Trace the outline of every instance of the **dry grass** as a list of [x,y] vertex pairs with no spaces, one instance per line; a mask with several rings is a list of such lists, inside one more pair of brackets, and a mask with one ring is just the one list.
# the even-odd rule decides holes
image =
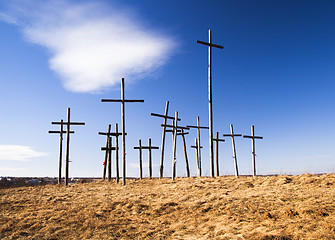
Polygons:
[[328,174],[319,176],[311,175],[291,176],[245,177],[194,178],[189,179],[181,178],[174,181],[169,179],[157,180],[129,180],[126,186],[101,181],[89,183],[79,183],[68,187],[51,185],[43,186],[0,189],[0,239],[7,239],[265,239],[335,239],[335,174]]

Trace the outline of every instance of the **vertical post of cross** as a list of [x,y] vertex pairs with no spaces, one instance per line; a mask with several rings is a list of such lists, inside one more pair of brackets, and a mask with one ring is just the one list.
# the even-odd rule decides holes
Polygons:
[[217,47],[215,48],[223,49],[223,46],[217,45],[212,43],[211,29],[209,29],[209,42],[198,41],[196,42],[200,44],[207,45],[209,48],[209,53],[208,60],[209,58],[208,71],[208,83],[209,111],[209,137],[210,167],[211,177],[214,177],[214,164],[213,135],[213,120],[212,99],[212,67],[211,69],[212,63],[212,47]]
[[174,180],[176,175],[176,146],[178,125],[178,110],[177,112],[176,110],[175,115],[174,125],[173,132],[174,130],[173,135],[174,133],[173,138],[174,136],[173,141],[173,154],[172,171],[172,180]]
[[177,134],[182,136],[183,144],[184,151],[185,161],[186,165],[187,177],[190,177],[190,173],[188,160],[187,151],[186,144],[185,135],[189,134],[187,133],[189,132],[184,132],[184,129],[181,129],[181,132]]
[[123,185],[127,184],[126,183],[126,155],[125,136],[125,103],[128,102],[144,102],[144,100],[129,100],[125,99],[124,78],[122,78],[121,83],[121,99],[101,99],[101,102],[120,102],[121,104],[121,109],[122,129],[122,153],[123,173]]
[[253,171],[253,175],[255,178],[256,174],[256,165],[255,160],[256,156],[255,149],[255,139],[263,139],[263,137],[257,136],[255,136],[254,131],[254,125],[252,125],[251,128],[251,136],[244,135],[243,138],[251,138],[252,140],[252,153],[253,159],[252,157]]

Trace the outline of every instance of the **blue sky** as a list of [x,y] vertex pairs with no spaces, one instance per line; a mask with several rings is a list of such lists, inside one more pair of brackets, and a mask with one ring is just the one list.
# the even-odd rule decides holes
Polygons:
[[[208,29],[212,29],[212,42],[225,46],[223,50],[213,49],[213,94],[214,132],[229,133],[229,125],[233,123],[235,132],[250,135],[250,125],[255,125],[255,133],[265,138],[256,142],[257,170],[259,174],[285,173],[290,174],[335,172],[335,115],[333,111],[335,65],[335,3],[330,1],[209,1],[205,3],[201,1],[68,1],[10,1],[0,0],[0,112],[0,176],[57,176],[59,136],[48,134],[48,130],[59,130],[50,122],[66,118],[66,109],[70,106],[72,121],[86,121],[86,126],[73,126],[75,134],[71,136],[70,163],[70,176],[101,176],[104,155],[99,148],[105,145],[105,138],[98,135],[98,131],[106,131],[109,123],[121,125],[120,104],[99,102],[103,98],[119,98],[121,76],[126,78],[126,97],[132,99],[144,99],[145,103],[131,103],[126,105],[127,143],[127,172],[129,176],[138,176],[138,151],[133,150],[140,138],[146,144],[151,136],[153,145],[161,146],[161,120],[150,116],[150,112],[163,113],[166,100],[170,101],[170,116],[177,110],[182,120],[181,125],[195,125],[197,115],[202,125],[208,125],[207,71],[208,51],[207,47],[197,44],[196,40],[208,41]],[[236,142],[237,156],[241,174],[252,174],[251,140],[238,138]],[[225,174],[234,174],[231,141],[227,137],[226,142],[220,144],[220,173]],[[203,174],[209,174],[208,132],[202,131],[202,145]],[[181,139],[177,141],[177,176],[186,176]],[[171,176],[172,136],[167,135],[165,176]],[[189,148],[188,152],[192,175],[196,175],[195,154],[194,149]],[[160,151],[153,151],[154,176],[158,176]],[[196,131],[192,129],[186,139],[188,146],[193,145]],[[147,162],[147,152],[143,152],[144,161]],[[146,167],[144,173],[149,175]]]

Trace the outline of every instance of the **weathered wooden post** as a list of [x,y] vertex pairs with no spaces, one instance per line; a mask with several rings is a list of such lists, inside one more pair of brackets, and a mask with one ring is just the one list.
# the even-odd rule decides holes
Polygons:
[[241,134],[234,134],[233,127],[232,123],[230,126],[231,132],[231,134],[223,134],[224,137],[231,137],[232,139],[233,156],[234,160],[235,168],[235,176],[237,177],[239,176],[237,160],[235,145],[235,137],[239,137],[243,135]]
[[143,174],[142,167],[142,148],[141,139],[139,139],[139,145],[138,147],[134,147],[134,149],[138,149],[139,151],[139,162],[140,178],[142,181],[142,174],[143,176],[142,172]]
[[[167,100],[165,109],[165,113],[164,115],[153,113],[150,114],[153,116],[164,118],[163,127],[162,139],[161,148],[161,153],[160,170],[160,178],[163,178],[164,159],[165,141],[166,131],[167,119],[175,119],[172,117],[168,116],[169,100],[168,102]],[[180,121],[179,117],[178,120],[179,121]]]
[[[58,184],[61,184],[61,176],[62,160],[62,145],[63,137],[63,133],[65,133],[67,132],[63,130],[63,126],[64,124],[63,119],[61,119],[60,130],[61,131],[49,131],[49,133],[59,133],[60,135],[59,153],[59,165],[58,180]],[[73,131],[68,132],[71,134],[75,132]]]
[[149,145],[147,146],[142,146],[141,144],[141,140],[139,140],[139,145],[138,147],[134,147],[134,149],[138,149],[140,153],[139,157],[140,159],[140,179],[142,179],[142,149],[148,149],[149,151],[149,155],[148,153],[149,158],[148,162],[149,170],[149,178],[152,179],[152,149],[159,149],[159,147],[153,146],[151,144],[151,138],[149,138]]
[[66,133],[66,139],[67,137],[66,146],[66,157],[65,174],[65,183],[66,187],[68,185],[69,173],[69,153],[70,135],[70,126],[73,125],[85,125],[85,123],[83,122],[70,122],[70,108],[68,108],[67,111],[67,122],[52,122],[52,124],[56,124],[61,125],[63,124],[67,126]]
[[[116,151],[115,150],[116,155],[115,157],[116,157],[115,161],[116,165],[116,182],[119,183],[119,177],[120,179],[119,174],[119,146],[118,139],[119,135],[122,135],[122,133],[119,133],[118,130],[118,125],[116,122],[115,127],[115,135],[116,139],[115,137],[116,147],[115,145]],[[125,134],[126,136],[126,133]]]
[[223,139],[219,139],[219,132],[216,132],[216,138],[212,140],[216,142],[216,175],[219,176],[219,142],[222,141],[220,142],[225,142],[225,140]]
[[[196,157],[197,173],[197,177],[201,177],[201,166],[199,165],[198,156],[199,151],[197,150],[199,149],[198,140],[199,139],[195,138],[195,145],[190,147],[193,148],[194,148],[196,152]],[[199,147],[202,148],[202,146]]]
[[125,99],[124,86],[124,78],[122,78],[121,85],[121,99],[101,99],[101,102],[121,102],[121,109],[122,127],[122,150],[123,168],[123,185],[127,184],[126,183],[126,155],[125,136],[125,103],[128,102],[144,102],[144,100],[131,100]]
[[200,129],[209,129],[209,127],[200,126],[200,120],[198,115],[197,118],[197,126],[193,126],[187,125],[185,126],[191,128],[195,128],[197,129],[198,137],[198,155],[197,153],[198,158],[199,159],[197,159],[200,172],[200,176],[202,175],[202,171],[201,154],[201,150],[200,145],[201,147],[200,134]]
[[254,125],[252,125],[251,128],[251,136],[243,135],[243,138],[251,138],[252,140],[252,153],[253,159],[252,157],[253,169],[253,175],[255,178],[256,174],[256,166],[255,159],[256,155],[255,148],[255,139],[263,139],[263,137],[259,136],[255,136],[254,131]]
[[187,177],[190,177],[190,173],[188,160],[187,151],[186,144],[185,135],[189,134],[188,132],[184,132],[183,128],[182,130],[181,128],[181,133],[177,133],[177,135],[181,135],[182,136],[183,144],[184,151],[185,161],[186,165]]
[[[97,134],[102,135],[106,135],[107,137],[107,139],[106,148],[101,148],[105,150],[106,150],[105,161],[106,163],[107,161],[108,151],[114,150],[114,149],[111,145],[111,143],[107,146],[108,141],[109,137],[111,142],[112,141],[111,138],[113,135],[115,138],[115,144],[116,142],[115,150],[116,166],[116,180],[118,184],[119,182],[119,164],[118,166],[119,153],[118,155],[119,150],[118,137],[123,134],[121,133],[119,133],[118,130],[118,125],[116,122],[115,127],[115,132],[110,132],[110,129],[111,125],[109,125],[108,132],[100,132]],[[111,147],[109,150],[109,146],[111,146]],[[105,173],[105,169],[104,167],[104,171]],[[124,134],[127,135],[127,133]]]
[[211,176],[214,177],[214,164],[213,137],[213,120],[212,101],[212,71],[211,67],[212,63],[212,47],[217,47],[215,48],[223,49],[223,46],[212,44],[211,30],[209,28],[209,42],[197,41],[197,43],[205,45],[209,47],[209,52],[208,77],[208,86],[209,106],[209,140],[210,156],[210,160]]

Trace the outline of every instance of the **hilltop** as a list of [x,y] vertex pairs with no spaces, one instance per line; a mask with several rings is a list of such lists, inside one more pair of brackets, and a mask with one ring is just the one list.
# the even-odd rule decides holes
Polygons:
[[298,176],[278,176],[240,177],[227,176],[214,178],[177,178],[174,182],[170,179],[162,179],[128,180],[126,187],[112,182],[96,181],[88,183],[77,183],[67,187],[55,185],[33,186],[0,189],[0,239],[7,239],[335,239],[335,174],[315,175],[307,174]]

